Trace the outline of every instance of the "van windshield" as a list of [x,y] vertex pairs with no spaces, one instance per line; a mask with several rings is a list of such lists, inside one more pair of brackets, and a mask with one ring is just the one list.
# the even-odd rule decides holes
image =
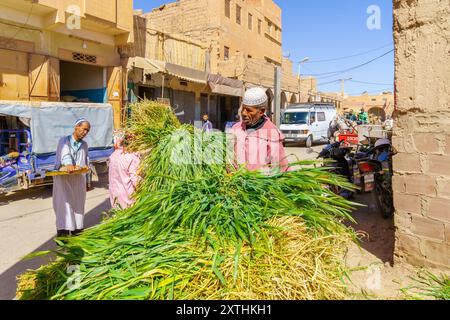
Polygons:
[[282,124],[306,124],[307,122],[308,116],[308,112],[285,112],[282,118]]

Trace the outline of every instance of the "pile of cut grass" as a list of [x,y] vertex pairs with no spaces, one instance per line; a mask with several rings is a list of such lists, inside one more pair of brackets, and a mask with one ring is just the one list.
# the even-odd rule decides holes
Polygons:
[[403,288],[402,291],[408,299],[419,300],[429,299],[442,300],[450,300],[450,279],[446,274],[436,275],[427,270],[422,270],[417,273],[417,276],[413,278],[414,284],[406,288]]
[[127,123],[127,131],[134,136],[128,147],[131,151],[146,151],[154,147],[158,144],[160,138],[170,135],[173,130],[180,127],[180,122],[174,114],[169,106],[148,100],[144,100],[140,102],[132,104],[130,107],[132,111],[130,118]]
[[[339,299],[345,297],[345,288],[341,280],[344,272],[343,257],[348,241],[354,240],[353,233],[340,222],[345,219],[351,219],[349,213],[354,205],[331,192],[327,185],[339,185],[351,188],[345,178],[337,176],[322,168],[305,168],[285,173],[273,171],[271,175],[235,167],[228,152],[229,148],[225,134],[205,135],[190,126],[180,126],[167,107],[144,101],[132,108],[140,111],[135,114],[130,128],[137,140],[134,145],[137,149],[153,149],[142,164],[143,179],[135,195],[136,203],[131,208],[113,211],[106,220],[76,237],[58,240],[60,245],[56,251],[57,259],[53,263],[21,276],[17,295],[22,299],[298,299]],[[75,265],[77,273],[69,273]]]

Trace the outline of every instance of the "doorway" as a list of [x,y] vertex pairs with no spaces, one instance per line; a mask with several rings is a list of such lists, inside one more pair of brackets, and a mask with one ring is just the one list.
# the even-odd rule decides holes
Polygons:
[[68,102],[87,102],[102,103],[107,102],[106,73],[102,67],[65,61],[60,61],[61,101]]
[[138,91],[138,96],[140,99],[147,100],[154,100],[156,99],[156,95],[155,88],[151,87],[141,86],[139,86]]
[[385,111],[381,108],[377,107],[374,107],[369,110],[369,117],[373,118],[375,117],[381,120],[381,121],[385,121],[386,117],[386,115]]

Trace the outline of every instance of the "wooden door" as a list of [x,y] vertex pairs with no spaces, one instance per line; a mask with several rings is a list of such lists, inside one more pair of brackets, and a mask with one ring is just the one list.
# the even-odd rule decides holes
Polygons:
[[29,100],[28,68],[28,57],[27,53],[10,50],[0,49],[0,100]]
[[49,60],[49,101],[60,101],[60,64],[59,59],[51,57]]
[[171,103],[174,111],[178,118],[181,123],[186,123],[186,114],[185,105],[183,99],[183,92],[181,91],[175,90],[174,89]]
[[49,58],[43,55],[33,54],[29,54],[29,90],[30,100],[48,100],[49,94]]
[[124,90],[126,90],[126,85],[124,89],[124,73],[127,74],[124,72],[122,67],[107,67],[107,92],[108,102],[113,106],[114,116],[114,126],[116,129],[120,128],[123,123],[123,117],[122,113],[123,109]]
[[221,125],[219,119],[220,118],[217,105],[217,96],[213,95],[211,95],[209,101],[208,114],[209,112],[210,119],[213,124],[214,127],[220,129],[221,127]]
[[209,95],[201,93],[200,104],[200,116],[202,120],[203,115],[207,114],[209,117],[209,101],[208,96]]
[[194,125],[195,123],[195,116],[196,100],[195,93],[193,92],[187,92],[183,91],[183,102],[185,114],[185,123],[188,123]]
[[129,103],[128,94],[128,73],[126,68],[122,68],[121,74],[122,84],[122,116],[121,121],[122,125],[125,125],[127,121],[128,117],[128,101]]

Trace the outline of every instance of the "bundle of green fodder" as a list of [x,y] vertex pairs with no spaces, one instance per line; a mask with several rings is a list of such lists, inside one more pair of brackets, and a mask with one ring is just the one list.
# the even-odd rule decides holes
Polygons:
[[[20,279],[18,294],[22,299],[338,299],[344,297],[345,288],[340,280],[344,272],[342,256],[353,234],[340,223],[341,219],[348,219],[352,204],[330,192],[326,185],[348,185],[344,178],[336,176],[321,168],[306,168],[286,173],[265,174],[234,167],[230,160],[227,142],[223,134],[205,135],[190,126],[175,126],[160,136],[150,131],[147,138],[145,130],[153,131],[137,121],[133,129],[141,141],[137,145],[154,148],[143,162],[143,179],[135,196],[135,206],[124,210],[117,210],[106,220],[76,237],[61,240],[56,261],[35,271],[24,274]],[[137,107],[162,108],[146,103]]]
[[406,299],[415,300],[435,299],[436,300],[450,300],[450,279],[449,275],[445,274],[436,275],[426,270],[422,269],[418,271],[416,276],[411,278],[415,281],[411,286],[402,289],[402,291],[406,297]]
[[145,99],[144,101],[132,104],[130,107],[132,111],[131,116],[127,124],[127,131],[133,135],[134,137],[128,148],[133,151],[145,151],[156,146],[160,138],[171,134],[175,129],[180,127],[180,122],[174,114],[169,106]]

